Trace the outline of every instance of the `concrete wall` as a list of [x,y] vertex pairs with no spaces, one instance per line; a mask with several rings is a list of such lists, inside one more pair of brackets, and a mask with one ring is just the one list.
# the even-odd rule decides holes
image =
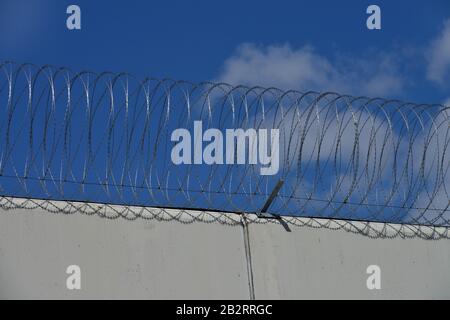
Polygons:
[[[374,239],[340,230],[314,229],[310,228],[294,229],[287,233],[280,225],[250,225],[252,258],[256,298],[270,298],[300,299],[316,298],[361,299],[450,298],[450,240],[433,241],[418,239]],[[381,290],[368,290],[366,283],[368,276],[365,271],[369,265],[378,265],[381,270]]]
[[[40,209],[27,210],[17,209],[0,212],[0,298],[194,298],[248,299],[253,291],[256,299],[288,298],[450,298],[450,240],[429,241],[420,239],[375,239],[341,230],[318,229],[307,227],[291,227],[291,233],[278,223],[257,224],[252,222],[247,226],[250,252],[245,249],[245,233],[242,224],[230,226],[218,223],[182,223],[178,221],[164,222],[140,219],[129,221],[122,219],[110,220],[94,216],[53,214]],[[81,268],[82,290],[67,290],[66,285],[66,267],[77,264]],[[366,286],[366,267],[373,264],[381,267],[381,290],[368,290]],[[235,220],[237,215],[229,215]]]

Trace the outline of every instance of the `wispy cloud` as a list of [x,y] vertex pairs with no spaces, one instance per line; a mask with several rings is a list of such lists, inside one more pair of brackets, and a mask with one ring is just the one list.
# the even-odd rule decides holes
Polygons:
[[[301,106],[294,113],[285,115],[282,128],[291,134],[293,139],[282,138],[281,149],[291,151],[282,162],[291,163],[300,158],[305,167],[312,158],[318,161],[304,170],[319,170],[325,175],[321,187],[314,191],[316,196],[322,199],[345,197],[348,193],[357,198],[365,193],[367,203],[381,203],[386,201],[391,203],[413,205],[425,208],[445,208],[448,204],[448,186],[450,182],[450,173],[440,176],[440,165],[448,162],[448,153],[443,152],[442,147],[448,140],[448,112],[435,114],[431,121],[424,121],[417,127],[415,115],[405,120],[414,125],[402,127],[404,119],[395,120],[396,114],[391,115],[390,122],[383,118],[383,113],[360,110],[357,117],[361,126],[356,131],[351,125],[342,129],[341,123],[351,123],[350,113],[339,114],[336,118],[326,118],[330,106],[317,107],[317,117],[309,119]],[[431,60],[424,60],[425,48],[383,51],[368,51],[358,55],[336,54],[332,57],[319,54],[312,46],[294,48],[288,44],[261,46],[251,43],[241,44],[231,57],[226,60],[217,80],[233,84],[258,85],[268,87],[273,86],[286,89],[329,91],[359,95],[391,97],[401,94],[412,86],[411,76],[418,64],[424,79],[427,71],[428,78],[434,82],[445,78],[442,68],[450,69],[450,53],[448,63],[442,51],[446,49],[437,46],[450,48],[450,23],[447,23],[448,35],[444,32],[431,44],[441,53]],[[329,159],[338,159],[341,164],[354,164],[354,168],[344,166],[342,172],[325,174]],[[423,216],[411,212],[410,217],[422,222],[425,216],[434,218],[431,211]],[[411,181],[424,184],[423,190],[414,189],[410,193]],[[378,179],[376,185],[370,180],[360,180],[355,184],[354,178],[374,177]],[[429,73],[435,67],[434,78],[430,78]],[[300,140],[303,129],[306,133],[304,139]],[[306,183],[301,192],[310,188]],[[438,175],[442,181],[435,180]],[[422,120],[431,120],[426,116]],[[295,153],[301,151],[304,156]],[[352,153],[356,149],[357,157]],[[389,123],[396,123],[392,128]],[[446,104],[450,106],[450,98]]]
[[427,68],[427,78],[432,81],[442,85],[445,81],[449,79],[450,73],[450,18],[444,24],[444,26],[440,34],[431,42],[430,47],[427,52],[428,65]]
[[450,98],[446,99],[443,103],[443,105],[448,106],[446,107],[450,107]]
[[386,95],[392,96],[401,93],[406,83],[399,69],[399,64],[395,55],[384,52],[358,57],[342,56],[331,59],[317,53],[313,47],[309,46],[294,48],[287,44],[281,45],[259,46],[252,43],[247,43],[239,46],[233,56],[226,60],[218,80],[234,84],[273,86],[285,89],[329,91],[335,91],[363,95],[375,96]]

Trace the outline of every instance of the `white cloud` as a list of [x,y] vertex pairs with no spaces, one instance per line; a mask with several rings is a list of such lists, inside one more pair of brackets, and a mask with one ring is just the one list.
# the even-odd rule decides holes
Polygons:
[[268,87],[272,86],[287,89],[327,91],[334,91],[359,95],[380,96],[385,95],[392,96],[400,93],[404,87],[405,82],[399,71],[399,65],[394,55],[386,53],[375,53],[361,57],[342,57],[332,60],[315,52],[314,48],[306,46],[296,49],[287,44],[283,45],[272,45],[263,47],[250,43],[240,45],[234,55],[225,61],[223,69],[218,78],[219,81],[227,82],[233,84],[258,85]]
[[444,106],[450,107],[450,98],[446,99],[443,103]]
[[[389,126],[389,122],[373,109],[356,109],[359,126],[357,133],[352,125],[340,126],[352,122],[351,113],[340,107],[336,117],[328,113],[327,101],[317,104],[317,116],[309,118],[304,109],[310,107],[306,102],[284,114],[283,122],[279,124],[288,135],[282,137],[281,144],[283,169],[294,165],[300,159],[304,172],[320,172],[322,179],[310,181],[308,174],[300,180],[302,184],[300,188],[296,184],[284,186],[297,195],[306,196],[311,194],[320,199],[342,199],[348,194],[352,195],[350,200],[359,201],[363,199],[369,203],[388,203],[401,206],[407,199],[407,205],[422,207],[444,208],[448,203],[448,191],[450,180],[450,171],[446,165],[444,177],[440,172],[440,164],[449,163],[450,153],[443,152],[442,147],[449,144],[448,114],[436,115],[432,123],[425,121],[429,118],[424,115],[422,121],[425,126],[421,131],[415,116],[407,118],[412,129],[401,129],[403,122],[393,115],[389,116],[391,121],[396,124],[395,130]],[[409,82],[402,74],[402,67],[407,65],[401,59],[410,61],[406,52],[368,52],[358,57],[336,55],[333,59],[320,55],[311,47],[306,46],[296,49],[288,45],[262,47],[251,44],[243,44],[225,63],[218,80],[234,84],[257,85],[267,87],[272,86],[288,89],[325,91],[329,90],[357,95],[380,96],[391,96],[402,91]],[[425,221],[415,211],[407,217]],[[267,123],[282,121],[266,116]],[[358,209],[357,213],[365,217],[369,213]],[[352,154],[356,144],[357,158]],[[434,218],[431,211],[424,216]],[[314,209],[314,203],[310,203],[308,209]],[[411,181],[417,184],[414,190]],[[318,202],[318,208],[324,205]],[[446,102],[450,107],[450,99]],[[375,207],[373,211],[381,210]]]
[[450,18],[445,23],[443,29],[437,38],[432,41],[429,49],[427,53],[428,62],[427,71],[427,78],[430,80],[440,84],[443,84],[445,80],[449,78],[450,72]]
[[[291,110],[292,114],[286,114],[282,127],[295,138],[282,137],[281,145],[284,167],[300,159],[304,170],[313,170],[327,177],[311,186],[312,182],[305,178],[300,193],[313,192],[317,198],[328,199],[335,191],[338,199],[351,192],[358,202],[364,194],[368,203],[382,203],[388,199],[391,204],[401,204],[407,200],[407,204],[423,208],[444,208],[448,206],[450,180],[449,153],[445,146],[449,145],[449,115],[447,111],[435,115],[431,122],[424,121],[425,127],[420,130],[413,125],[414,131],[392,130],[386,120],[363,110],[358,114],[359,122],[368,124],[358,130],[358,141],[353,127],[349,126],[342,130],[335,119],[317,117],[306,120],[307,113]],[[357,56],[343,55],[323,56],[310,46],[294,48],[288,44],[263,46],[248,43],[240,45],[233,55],[226,60],[217,80],[237,85],[242,84],[251,86],[276,87],[283,89],[329,91],[359,95],[391,97],[402,93],[407,86],[412,83],[411,74],[414,70],[412,66],[420,61],[420,70],[423,75],[426,68],[426,78],[439,85],[450,79],[450,18],[439,36],[432,41],[428,51],[421,47],[414,51],[366,52]],[[410,212],[408,217],[421,222],[438,216],[443,212],[427,210],[423,218],[417,211]],[[334,160],[339,163],[338,171],[328,171]],[[353,162],[352,150],[357,143],[358,155]],[[347,114],[338,114],[342,123],[347,122]],[[308,128],[305,139],[300,140],[303,128]],[[355,168],[358,168],[357,183],[353,183]],[[450,97],[443,103],[450,108]],[[415,181],[417,188],[412,190],[411,181]],[[284,187],[296,190],[296,185]],[[301,143],[302,157],[298,156]],[[444,218],[449,219],[450,214],[444,214]],[[411,124],[417,124],[411,116]],[[423,60],[425,51],[428,61]],[[275,120],[267,117],[268,122]],[[421,120],[430,120],[426,116]],[[349,163],[355,166],[344,166]]]

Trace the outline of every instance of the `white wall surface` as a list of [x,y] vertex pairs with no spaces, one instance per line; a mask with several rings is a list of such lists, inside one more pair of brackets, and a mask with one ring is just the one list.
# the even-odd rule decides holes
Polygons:
[[[123,219],[109,220],[95,216],[54,214],[41,209],[0,211],[0,298],[41,299],[114,298],[161,299],[169,298],[212,299],[248,299],[252,289],[256,299],[341,298],[450,298],[450,240],[433,241],[416,238],[373,239],[346,231],[291,226],[291,233],[278,223],[258,224],[250,223],[248,228],[250,241],[251,271],[247,269],[249,260],[244,243],[245,234],[242,225],[228,226],[216,222],[208,223],[197,222],[186,224],[176,221],[165,222],[140,219],[131,222]],[[82,290],[67,290],[66,285],[66,267],[77,264],[81,269]],[[366,268],[373,263],[381,268],[381,290],[368,290]],[[252,273],[254,289],[248,283]]]
[[[253,271],[256,297],[261,299],[270,298],[301,299],[319,298],[330,299],[361,299],[450,298],[450,240],[433,241],[420,239],[404,239],[400,238],[388,239],[374,239],[340,230],[301,228],[287,232],[279,225],[250,225]],[[378,265],[381,271],[381,290],[368,290],[366,283],[369,276],[366,271],[369,265]]]
[[[242,299],[248,297],[248,285],[245,259],[242,244],[243,233],[240,227],[227,227],[222,225],[197,223],[184,225],[178,222],[109,220],[93,216],[55,214],[36,210],[14,210],[0,213],[0,298],[162,298],[180,298],[205,299],[214,297],[228,299],[233,298]],[[66,285],[66,268],[70,265],[78,265],[81,269],[81,290],[67,290]]]

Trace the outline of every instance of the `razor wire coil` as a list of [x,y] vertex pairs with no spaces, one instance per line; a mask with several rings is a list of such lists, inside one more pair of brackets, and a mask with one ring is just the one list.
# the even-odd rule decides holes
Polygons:
[[[3,115],[0,120],[0,193],[5,197],[100,203],[111,205],[176,208],[244,213],[256,213],[261,210],[278,181],[285,181],[267,212],[277,216],[322,218],[450,227],[449,189],[450,185],[449,156],[450,129],[449,108],[441,105],[416,104],[379,98],[355,97],[333,93],[286,91],[274,88],[237,86],[221,83],[205,82],[197,84],[184,81],[148,78],[140,80],[124,73],[74,72],[66,68],[4,62],[0,68],[0,105]],[[195,122],[201,123],[202,134],[211,128],[224,135],[228,129],[254,130],[257,134],[249,137],[261,138],[261,132],[279,131],[278,141],[267,141],[267,150],[273,151],[275,142],[279,147],[277,171],[270,175],[261,175],[261,169],[268,164],[250,163],[251,138],[244,141],[246,163],[237,164],[236,156],[231,164],[197,164],[175,164],[171,156],[176,143],[172,135],[178,128],[190,132],[191,159],[205,152],[205,147],[213,141],[195,135]],[[223,152],[224,159],[228,150],[224,139],[214,153]]]

